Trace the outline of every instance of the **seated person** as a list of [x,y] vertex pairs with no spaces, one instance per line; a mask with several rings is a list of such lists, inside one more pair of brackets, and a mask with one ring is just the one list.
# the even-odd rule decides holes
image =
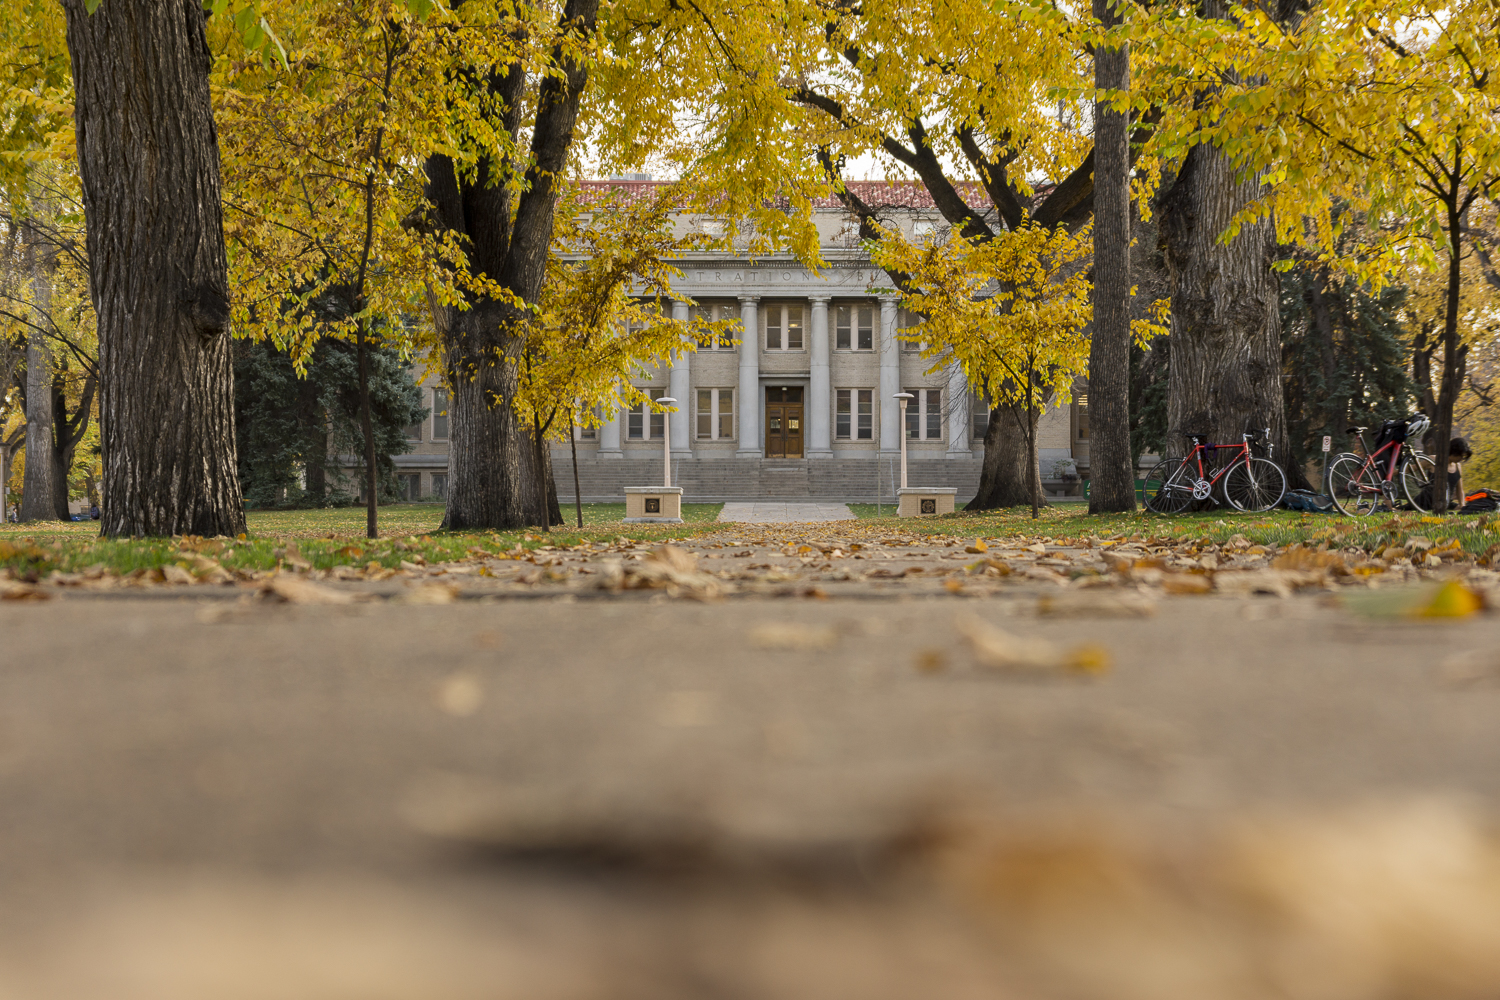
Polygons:
[[1463,486],[1462,465],[1472,457],[1472,452],[1463,438],[1453,438],[1450,442],[1448,453],[1448,469],[1447,473],[1448,491],[1448,509],[1457,509],[1465,504],[1465,491]]

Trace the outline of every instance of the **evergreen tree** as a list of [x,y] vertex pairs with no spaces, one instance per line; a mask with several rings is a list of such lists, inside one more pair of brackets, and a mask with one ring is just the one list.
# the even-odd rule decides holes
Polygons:
[[[316,344],[304,379],[298,377],[289,354],[266,342],[238,342],[235,360],[236,424],[240,479],[248,506],[336,506],[352,504],[354,498],[342,487],[339,456],[360,456],[363,451],[359,406],[358,364],[354,345],[329,338]],[[392,455],[407,451],[405,428],[425,418],[428,410],[421,405],[421,390],[397,350],[371,345],[369,351],[371,411],[379,470],[379,495],[384,502],[397,498]],[[328,484],[328,472],[335,474],[332,490]],[[357,483],[358,474],[349,477],[349,486]]]
[[1353,443],[1345,430],[1352,425],[1378,426],[1381,421],[1406,416],[1413,406],[1414,388],[1408,372],[1407,353],[1399,316],[1408,291],[1402,286],[1387,286],[1377,293],[1350,280],[1336,281],[1323,266],[1301,260],[1281,278],[1282,360],[1291,455],[1284,458],[1282,465],[1304,467],[1321,458],[1321,437],[1332,435],[1334,451],[1350,450]]

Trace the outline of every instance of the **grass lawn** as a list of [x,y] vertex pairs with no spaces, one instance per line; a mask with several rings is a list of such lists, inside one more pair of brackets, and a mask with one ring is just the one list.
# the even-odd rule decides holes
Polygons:
[[[269,569],[284,561],[304,561],[321,570],[343,564],[397,566],[403,561],[437,562],[624,538],[649,541],[689,537],[716,530],[721,504],[685,504],[683,525],[624,525],[624,504],[585,504],[585,529],[561,527],[549,532],[439,532],[443,508],[437,504],[405,504],[380,507],[381,539],[365,540],[363,508],[249,513],[246,539],[99,539],[95,522],[0,526],[0,566],[31,578],[53,570],[76,572],[98,564],[121,574],[175,563],[191,567],[195,556],[210,556],[231,569]],[[1224,542],[1237,533],[1256,543],[1284,546],[1297,543],[1374,551],[1423,535],[1439,545],[1453,539],[1474,555],[1484,555],[1500,544],[1500,517],[1492,515],[1435,517],[1411,514],[1373,516],[1361,519],[1280,510],[1263,514],[1238,514],[1222,510],[1168,517],[1147,513],[1092,515],[1080,504],[1059,504],[1043,509],[1034,521],[1028,508],[898,519],[889,505],[858,504],[849,505],[861,520],[830,523],[829,533],[856,531],[867,536],[927,534],[990,538],[1029,536],[1061,542],[1091,537]]]
[[[723,504],[685,504],[683,525],[623,524],[624,504],[584,504],[584,530],[562,526],[551,531],[441,532],[442,504],[395,504],[378,508],[380,539],[365,539],[366,512],[362,507],[313,510],[248,511],[246,536],[240,539],[100,539],[97,522],[45,522],[37,524],[0,525],[0,565],[28,578],[51,571],[74,572],[101,565],[122,575],[181,562],[187,569],[194,554],[214,558],[228,569],[271,569],[287,558],[304,560],[319,569],[374,562],[393,569],[404,561],[440,562],[549,546],[559,547],[620,537],[648,541],[687,537],[712,529]],[[563,514],[571,521],[575,509],[566,507]]]
[[1091,537],[1108,538],[1120,535],[1142,539],[1194,539],[1218,543],[1238,533],[1254,543],[1279,545],[1303,544],[1376,550],[1392,544],[1401,545],[1411,536],[1428,537],[1436,543],[1456,538],[1462,547],[1479,555],[1500,543],[1500,515],[1478,515],[1434,517],[1413,513],[1356,518],[1278,510],[1254,515],[1218,510],[1169,517],[1141,511],[1131,514],[1089,515],[1086,506],[1071,503],[1048,506],[1033,521],[1029,507],[983,512],[960,511],[947,515],[897,519],[888,505],[886,517],[876,518],[872,504],[850,504],[851,509],[861,518],[861,529],[874,530],[883,526],[894,532],[997,538],[1026,535],[1060,542]]

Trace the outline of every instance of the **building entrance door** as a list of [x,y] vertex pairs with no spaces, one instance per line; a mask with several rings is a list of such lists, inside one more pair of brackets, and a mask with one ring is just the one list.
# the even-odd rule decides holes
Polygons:
[[766,456],[770,458],[803,458],[803,389],[799,387],[768,387],[766,391]]

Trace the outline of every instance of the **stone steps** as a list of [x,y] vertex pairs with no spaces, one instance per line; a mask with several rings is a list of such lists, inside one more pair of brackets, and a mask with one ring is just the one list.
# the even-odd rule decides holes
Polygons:
[[[845,502],[894,502],[899,476],[899,461],[891,458],[867,459],[674,459],[672,484],[684,488],[684,503],[766,499],[815,499]],[[579,458],[580,489],[586,502],[623,502],[623,487],[661,483],[661,460]],[[915,461],[908,464],[911,485],[957,487],[959,504],[971,499],[977,489],[981,462],[972,459]],[[561,503],[573,501],[571,462],[566,453],[554,456],[554,470]]]

